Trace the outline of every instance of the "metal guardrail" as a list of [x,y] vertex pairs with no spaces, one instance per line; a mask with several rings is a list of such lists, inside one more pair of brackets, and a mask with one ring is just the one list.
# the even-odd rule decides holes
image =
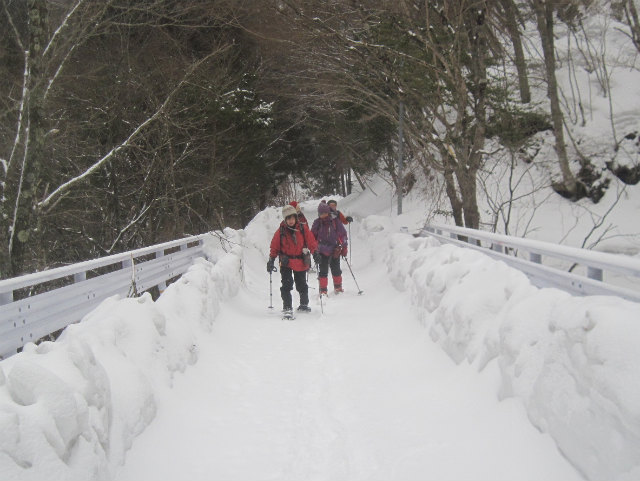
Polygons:
[[[78,321],[107,298],[117,294],[124,296],[143,292],[156,286],[162,291],[166,286],[166,282],[184,273],[193,262],[194,258],[203,256],[202,241],[204,234],[172,241],[102,258],[0,281],[0,358],[7,358],[29,342],[33,342]],[[29,290],[42,291],[29,296]],[[110,271],[99,275],[95,270]],[[51,283],[53,287],[47,287],[46,283]],[[13,300],[21,295],[25,298]]]
[[[612,284],[604,280],[604,272],[610,272],[640,278],[640,259],[560,245],[539,241],[509,236],[454,226],[435,224],[427,224],[419,234],[421,236],[429,235],[445,242],[481,251],[522,271],[530,278],[533,284],[539,287],[556,287],[577,295],[613,295],[640,303],[640,291]],[[586,268],[586,277],[549,265],[544,265],[550,258],[559,261],[566,261]],[[528,259],[516,256],[524,253],[528,253]]]

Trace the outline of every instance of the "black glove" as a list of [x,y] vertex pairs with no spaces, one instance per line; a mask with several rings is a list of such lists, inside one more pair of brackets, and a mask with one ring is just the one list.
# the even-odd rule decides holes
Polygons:
[[275,259],[274,257],[270,257],[268,262],[267,263],[267,272],[275,272],[276,270],[275,266],[274,265]]
[[346,216],[346,221],[349,223],[353,222],[353,218],[350,216]]
[[313,257],[315,264],[317,264],[319,265],[321,260],[321,256],[320,253],[316,251],[316,252],[313,253]]

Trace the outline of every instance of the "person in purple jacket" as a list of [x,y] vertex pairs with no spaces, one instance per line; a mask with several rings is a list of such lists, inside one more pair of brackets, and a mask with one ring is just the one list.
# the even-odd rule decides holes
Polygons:
[[348,251],[347,234],[343,224],[338,220],[329,215],[331,210],[328,204],[323,200],[318,207],[318,218],[314,220],[311,230],[316,239],[318,244],[318,248],[314,255],[314,260],[319,267],[319,281],[320,295],[327,295],[328,283],[328,272],[330,267],[333,280],[333,284],[335,293],[340,293],[344,292],[342,285],[342,273],[340,263],[340,256],[345,257]]

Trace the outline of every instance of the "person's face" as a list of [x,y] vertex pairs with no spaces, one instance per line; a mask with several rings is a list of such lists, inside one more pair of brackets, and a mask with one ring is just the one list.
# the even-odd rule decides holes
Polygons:
[[337,204],[331,203],[329,204],[328,204],[332,211],[335,211],[337,208]]
[[296,221],[296,215],[293,214],[286,217],[285,222],[286,222],[288,226],[292,227],[295,225]]

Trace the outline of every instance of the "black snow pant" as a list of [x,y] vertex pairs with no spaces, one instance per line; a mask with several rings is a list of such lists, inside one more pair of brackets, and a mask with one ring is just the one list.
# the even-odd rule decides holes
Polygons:
[[281,279],[282,283],[280,291],[283,302],[283,309],[292,309],[292,296],[291,292],[295,282],[295,286],[300,296],[300,305],[308,305],[309,301],[308,292],[308,286],[306,278],[307,272],[305,271],[294,271],[290,268],[286,267],[281,267]]
[[319,277],[328,277],[329,268],[333,277],[342,276],[342,274],[340,263],[340,257],[329,256],[321,254],[320,258],[319,271]]

